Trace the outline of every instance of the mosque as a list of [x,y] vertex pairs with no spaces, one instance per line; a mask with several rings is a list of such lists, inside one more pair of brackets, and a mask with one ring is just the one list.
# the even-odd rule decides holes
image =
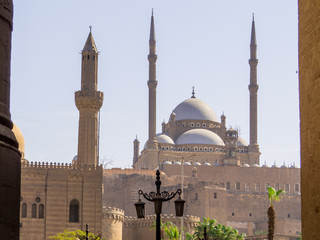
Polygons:
[[16,125],[13,131],[19,143],[21,154],[21,195],[20,240],[42,240],[66,229],[73,230],[79,229],[84,230],[87,223],[90,230],[108,240],[133,240],[154,239],[154,233],[150,229],[155,219],[152,203],[146,203],[146,212],[149,216],[144,219],[136,219],[134,204],[138,199],[138,191],[141,187],[146,191],[154,191],[155,170],[161,170],[162,188],[167,191],[173,191],[178,188],[183,189],[183,197],[186,202],[184,218],[174,217],[173,203],[165,204],[163,215],[164,221],[168,220],[185,227],[185,231],[192,232],[196,222],[204,217],[215,218],[221,223],[235,228],[250,235],[267,229],[267,211],[268,202],[266,189],[270,186],[287,191],[282,201],[276,204],[277,220],[276,233],[294,237],[301,231],[301,223],[300,170],[294,166],[269,166],[260,164],[260,153],[257,136],[258,123],[257,114],[257,96],[258,90],[255,21],[252,21],[249,64],[250,68],[249,94],[250,98],[250,143],[239,137],[236,129],[226,128],[226,115],[221,115],[219,119],[209,105],[197,97],[193,88],[191,97],[179,104],[170,114],[168,122],[162,122],[162,133],[156,133],[156,91],[158,83],[156,79],[156,63],[157,59],[154,17],[152,15],[149,44],[149,78],[148,82],[149,98],[149,138],[140,152],[140,141],[136,138],[133,143],[133,168],[127,169],[114,168],[105,170],[99,165],[98,154],[98,112],[103,103],[103,93],[98,90],[98,52],[91,30],[81,54],[82,60],[81,89],[75,93],[75,101],[79,114],[78,151],[77,157],[70,163],[37,163],[25,159],[23,135]]

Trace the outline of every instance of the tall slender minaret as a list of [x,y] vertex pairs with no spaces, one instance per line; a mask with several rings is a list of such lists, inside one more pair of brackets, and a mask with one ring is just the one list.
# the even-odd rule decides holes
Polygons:
[[137,135],[133,143],[134,145],[134,153],[133,160],[133,164],[137,162],[139,157],[139,147],[140,143],[137,137]]
[[257,97],[258,87],[259,87],[257,83],[257,68],[258,60],[256,57],[257,44],[256,43],[256,38],[255,27],[254,16],[253,14],[252,25],[251,33],[250,52],[250,57],[249,61],[250,69],[250,82],[249,86],[250,98],[250,142],[249,146],[252,151],[259,151],[259,147],[257,139]]
[[152,10],[151,23],[150,29],[149,50],[148,60],[149,62],[149,79],[147,83],[148,84],[149,92],[149,136],[147,144],[148,149],[157,149],[158,147],[158,143],[156,139],[156,89],[157,85],[156,74],[156,62],[157,58],[156,51],[156,45],[155,34],[154,21],[153,12]]
[[98,114],[103,102],[103,93],[97,90],[98,61],[98,53],[91,31],[91,25],[90,28],[90,32],[86,42],[82,51],[82,62],[81,85],[81,90],[75,93],[75,102],[79,112],[79,122],[78,145],[78,158],[77,162],[79,166],[88,165],[96,166],[99,164],[98,155]]

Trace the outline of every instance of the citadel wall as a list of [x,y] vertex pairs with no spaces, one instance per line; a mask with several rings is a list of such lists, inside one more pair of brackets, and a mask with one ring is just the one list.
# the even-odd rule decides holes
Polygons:
[[123,238],[122,233],[124,218],[124,212],[122,209],[110,207],[106,207],[104,206],[102,210],[102,234],[103,238],[110,240],[119,240],[126,239],[128,238]]
[[[125,217],[124,221],[123,234],[123,239],[130,240],[143,240],[141,239],[155,240],[155,228],[152,228],[156,220],[156,215],[149,215],[143,219],[139,219],[135,217]],[[164,213],[161,217],[163,223],[170,221],[176,225],[181,229],[181,222],[183,222],[184,232],[187,233],[193,234],[196,223],[200,221],[200,218],[192,216],[187,215],[183,218],[179,217],[175,217],[175,216],[171,214],[168,215]]]
[[[275,204],[278,220],[283,222],[282,226],[277,229],[278,233],[294,234],[301,229],[299,224],[295,224],[292,228],[288,227],[288,223],[295,221],[299,223],[301,219],[300,204],[300,198],[299,169],[294,168],[233,167],[201,166],[197,166],[197,173],[193,172],[195,166],[184,166],[184,178],[181,177],[181,165],[165,165],[161,177],[162,184],[160,190],[172,192],[180,188],[183,180],[183,197],[186,201],[184,214],[193,216],[215,218],[221,223],[230,226],[238,228],[240,232],[249,233],[258,230],[266,230],[267,219],[266,210],[268,206],[268,201],[266,187],[271,186],[280,189],[286,189],[287,193],[281,202]],[[146,192],[155,191],[154,179],[154,175],[130,174],[130,175],[118,173],[114,175],[108,175],[104,174],[104,190],[103,201],[105,206],[115,206],[124,210],[127,216],[136,216],[134,204],[138,199],[138,190],[140,189]],[[163,207],[163,213],[166,214],[174,213],[174,204],[167,204],[165,203]],[[153,204],[146,201],[146,214],[153,214]]]

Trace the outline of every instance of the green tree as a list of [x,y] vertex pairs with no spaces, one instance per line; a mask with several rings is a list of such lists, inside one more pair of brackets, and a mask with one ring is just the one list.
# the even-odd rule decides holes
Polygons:
[[164,239],[169,240],[180,240],[181,235],[181,231],[179,231],[179,229],[176,225],[171,222],[167,222],[163,224],[162,225],[162,229],[164,233]]
[[219,225],[215,219],[203,218],[203,222],[198,222],[195,233],[193,235],[187,234],[187,240],[197,240],[198,238],[203,239],[204,237],[204,229],[206,226],[207,235],[208,239],[213,240],[244,240],[245,238],[245,234],[239,234],[238,230],[234,229],[230,227],[226,227],[225,225],[220,224]]
[[[48,237],[51,239],[56,240],[85,240],[86,238],[86,233],[80,230],[72,231],[65,230],[64,232],[56,234],[56,235]],[[91,240],[103,240],[100,235],[95,236],[93,233],[89,233],[88,235],[88,239]]]
[[297,239],[298,240],[302,240],[302,231],[301,233],[300,231],[299,236]]
[[285,192],[284,190],[275,190],[274,188],[270,187],[268,187],[268,193],[269,205],[267,213],[268,217],[268,240],[272,240],[274,239],[275,225],[275,221],[276,215],[273,204],[274,204],[275,201],[280,201],[281,197]]
[[[162,220],[160,223],[161,232],[161,236],[162,240],[180,240],[181,234],[178,227],[173,223],[169,221],[165,223],[162,223]],[[155,229],[156,227],[156,221],[154,221],[151,227],[151,229]]]

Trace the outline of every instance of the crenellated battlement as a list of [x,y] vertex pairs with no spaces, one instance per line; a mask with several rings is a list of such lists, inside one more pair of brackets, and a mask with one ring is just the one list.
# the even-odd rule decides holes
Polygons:
[[103,206],[103,209],[102,214],[104,219],[111,219],[111,220],[123,222],[124,220],[124,210],[120,209],[121,208],[109,207]]
[[22,168],[35,168],[40,169],[38,168],[45,169],[68,169],[87,170],[102,170],[102,166],[84,165],[79,166],[78,164],[65,163],[49,162],[51,163],[45,162],[34,162],[30,161],[32,162],[23,162],[21,165]]
[[[149,216],[145,216],[145,218],[140,218],[129,216],[125,216],[124,219],[124,227],[129,227],[129,228],[134,226],[137,227],[151,227],[154,223],[156,220],[156,215],[147,215]],[[200,218],[195,216],[189,215],[187,215],[183,217],[184,227],[194,228],[196,225],[200,220]],[[182,217],[177,217],[172,214],[163,214],[162,213],[161,218],[163,222],[167,222],[169,221],[177,225],[181,224]]]

